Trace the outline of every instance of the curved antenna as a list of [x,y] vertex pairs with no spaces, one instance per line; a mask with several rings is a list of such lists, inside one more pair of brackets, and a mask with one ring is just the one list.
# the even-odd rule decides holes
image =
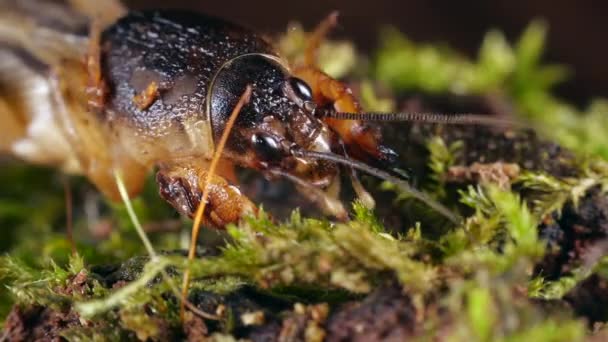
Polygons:
[[407,112],[389,113],[367,112],[360,113],[344,112],[336,112],[332,110],[320,111],[320,117],[342,120],[376,121],[385,122],[408,122],[431,123],[458,125],[474,125],[497,126],[511,126],[526,127],[524,123],[509,119],[503,119],[480,114],[466,113],[445,114],[424,112]]
[[400,190],[408,194],[424,203],[448,219],[455,224],[458,224],[462,221],[460,217],[438,202],[434,200],[427,195],[415,189],[408,183],[381,170],[377,169],[359,161],[347,158],[334,153],[326,152],[319,152],[306,150],[294,149],[291,153],[296,157],[318,159],[325,160],[345,165],[361,171],[378,178],[392,183],[398,186]]
[[[204,186],[201,200],[199,205],[195,214],[193,225],[189,251],[188,256],[189,263],[194,259],[196,250],[196,245],[204,212],[209,195],[209,181],[213,178],[217,166],[233,126],[243,106],[249,102],[252,91],[251,85],[247,85],[246,89],[240,97],[229,118],[209,166],[208,172],[203,182]],[[180,314],[181,321],[184,321],[185,307],[190,280],[190,270],[188,267],[184,273],[181,295]]]

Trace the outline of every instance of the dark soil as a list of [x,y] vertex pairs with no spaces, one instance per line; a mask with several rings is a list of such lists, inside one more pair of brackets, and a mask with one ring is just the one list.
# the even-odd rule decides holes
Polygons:
[[550,246],[549,251],[541,265],[538,265],[538,271],[546,278],[551,280],[556,279],[579,266],[592,263],[608,249],[608,197],[600,193],[600,189],[594,188],[586,195],[576,209],[572,203],[568,203],[563,210],[561,217],[542,226],[540,232],[541,236],[547,240]]
[[[311,336],[326,337],[328,341],[401,341],[414,334],[416,313],[409,299],[403,295],[399,287],[394,284],[380,287],[360,301],[348,302],[332,309],[325,304],[312,305],[294,304],[287,306],[282,302],[263,296],[248,288],[225,297],[206,292],[196,292],[188,298],[201,310],[214,310],[220,305],[224,305],[234,318],[235,325],[232,332],[236,337],[249,339],[253,341],[302,341]],[[5,322],[4,331],[9,341],[62,341],[61,334],[65,329],[77,327],[82,325],[77,314],[71,311],[62,312],[48,308],[36,307],[22,308],[15,306]],[[226,328],[216,322],[204,320],[188,312],[182,332],[166,331],[165,337],[178,338],[185,338],[189,341],[196,341],[208,336],[214,332],[222,331]],[[248,312],[263,312],[263,320],[248,326],[244,325],[241,319],[242,315]]]
[[[541,236],[545,237],[551,247],[542,262],[536,267],[536,272],[549,279],[556,279],[562,276],[569,275],[573,269],[593,264],[608,251],[608,196],[600,194],[599,189],[592,189],[575,209],[570,202],[564,209],[561,217],[553,223],[541,227]],[[604,278],[594,275],[579,284],[564,298],[579,316],[586,317],[590,323],[605,321],[608,316],[608,283]]]
[[15,342],[26,341],[62,341],[60,335],[63,330],[80,325],[78,314],[72,311],[58,311],[47,308],[35,307],[22,308],[16,305],[7,318],[4,327],[4,335],[7,341]]
[[398,286],[385,286],[377,289],[363,300],[344,304],[329,318],[327,325],[327,341],[404,341],[416,334],[416,311],[410,299],[404,295]]

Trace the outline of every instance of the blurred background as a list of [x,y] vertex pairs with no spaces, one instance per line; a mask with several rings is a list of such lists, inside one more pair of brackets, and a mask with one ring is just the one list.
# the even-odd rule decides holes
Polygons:
[[221,17],[264,32],[276,32],[284,30],[289,21],[296,20],[311,28],[334,9],[341,13],[340,26],[333,32],[333,37],[351,39],[362,51],[369,51],[375,46],[379,28],[388,25],[396,27],[415,41],[442,42],[471,56],[475,55],[485,32],[492,28],[500,29],[511,39],[515,39],[532,19],[544,19],[549,25],[548,47],[544,61],[568,65],[572,74],[569,80],[557,89],[558,95],[583,106],[589,98],[595,96],[608,97],[608,50],[606,35],[608,31],[608,2],[596,0],[563,1],[547,0],[519,1],[500,0],[496,1],[476,0],[470,1],[410,0],[372,0],[368,1],[356,0],[259,0],[253,1],[231,0],[204,1],[190,0],[127,0],[127,4],[133,8],[183,8],[196,10]]

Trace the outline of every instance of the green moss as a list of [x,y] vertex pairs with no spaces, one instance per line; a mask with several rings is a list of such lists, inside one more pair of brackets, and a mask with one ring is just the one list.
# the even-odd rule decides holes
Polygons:
[[548,27],[539,21],[532,23],[523,33],[518,41],[512,45],[508,43],[503,34],[497,31],[490,31],[484,38],[476,60],[472,60],[444,46],[439,45],[414,43],[393,29],[386,29],[382,34],[381,44],[376,57],[374,71],[375,78],[384,81],[397,91],[416,90],[436,94],[479,95],[500,95],[516,106],[515,113],[519,114],[547,136],[580,153],[595,155],[608,159],[608,139],[604,133],[608,127],[608,120],[605,114],[608,110],[607,100],[601,99],[595,100],[583,111],[551,94],[552,88],[567,77],[568,73],[564,67],[556,65],[543,65],[541,61]]
[[489,341],[491,337],[494,325],[498,319],[494,310],[493,300],[491,292],[486,288],[474,288],[469,290],[467,296],[467,313],[469,321],[474,334],[479,341]]
[[224,250],[222,257],[206,259],[191,266],[195,275],[201,277],[230,274],[244,276],[264,287],[268,288],[298,284],[303,285],[307,284],[329,288],[340,288],[355,292],[370,292],[378,275],[387,272],[391,272],[413,291],[423,291],[429,287],[434,276],[433,268],[411,258],[412,254],[417,251],[413,244],[403,240],[394,238],[380,230],[377,220],[361,206],[357,206],[357,218],[348,224],[329,225],[329,222],[302,218],[296,213],[287,223],[277,225],[265,220],[250,220],[238,229],[230,229],[234,242]]
[[[295,210],[290,219],[279,223],[261,212],[258,218],[248,218],[238,226],[228,226],[226,242],[218,253],[188,261],[181,253],[166,253],[157,258],[149,256],[134,230],[126,207],[95,199],[96,213],[114,228],[108,237],[98,240],[89,230],[91,224],[84,215],[74,217],[75,236],[80,257],[68,258],[70,247],[64,237],[63,182],[40,183],[40,177],[60,177],[51,171],[14,166],[0,169],[0,176],[6,183],[0,203],[1,225],[14,228],[2,247],[8,255],[0,258],[0,282],[10,290],[0,295],[5,313],[13,302],[25,307],[36,305],[65,310],[74,309],[94,326],[67,329],[62,335],[70,340],[164,339],[167,333],[182,333],[176,289],[186,268],[192,272],[191,298],[204,298],[198,303],[209,313],[218,315],[218,320],[207,320],[215,341],[236,340],[231,334],[241,329],[240,310],[254,308],[280,321],[296,302],[329,303],[333,311],[345,307],[347,302],[358,301],[381,286],[396,286],[413,304],[412,315],[417,318],[416,338],[434,338],[439,333],[448,340],[497,341],[526,340],[553,341],[582,341],[586,333],[583,321],[567,313],[543,311],[534,299],[559,300],[592,274],[608,278],[608,264],[603,255],[550,282],[531,272],[547,252],[545,242],[539,239],[538,225],[552,217],[557,219],[568,202],[576,209],[590,189],[608,190],[608,164],[596,156],[608,158],[606,103],[598,100],[585,114],[550,94],[553,86],[567,75],[564,68],[540,63],[547,28],[540,22],[532,24],[515,44],[510,44],[499,31],[488,32],[474,61],[446,47],[433,44],[416,44],[394,30],[386,30],[370,74],[355,74],[352,69],[358,59],[352,44],[329,42],[321,47],[321,66],[332,75],[350,75],[361,94],[364,107],[370,110],[387,111],[394,109],[396,100],[378,95],[377,79],[390,87],[387,92],[397,94],[412,90],[433,94],[500,96],[515,104],[516,111],[543,129],[544,134],[575,150],[576,174],[566,178],[526,169],[513,183],[513,191],[500,190],[492,185],[473,185],[459,189],[456,200],[447,195],[445,173],[459,161],[464,146],[458,141],[449,144],[434,135],[427,136],[429,182],[423,185],[434,196],[465,217],[460,224],[448,225],[435,212],[415,206],[407,195],[397,195],[396,211],[407,205],[417,217],[431,217],[412,227],[396,227],[404,233],[391,235],[375,212],[355,201],[351,221],[338,223],[323,219],[306,218]],[[132,202],[136,216],[145,224],[179,217],[158,197],[156,186],[150,177],[143,195]],[[292,30],[279,41],[282,52],[292,60],[301,55],[306,34],[301,28]],[[178,232],[150,234],[157,250],[176,250],[185,245]],[[110,275],[98,270],[113,263],[121,263]],[[80,193],[91,190],[81,179],[74,184]],[[395,187],[384,182],[383,189],[396,191]]]
[[456,141],[447,146],[444,140],[438,136],[430,138],[427,144],[427,147],[430,153],[429,162],[429,168],[432,172],[429,178],[433,181],[432,191],[440,198],[444,198],[446,194],[445,191],[445,177],[450,167],[455,164],[463,145],[462,141]]
[[[77,256],[72,257],[67,268],[63,268],[51,261],[44,269],[36,269],[27,265],[18,259],[8,256],[0,257],[0,279],[7,284],[6,287],[14,300],[19,303],[30,305],[37,305],[59,309],[67,307],[76,300],[83,298],[77,291],[71,291],[72,284],[71,283],[72,278],[81,272],[87,273],[81,258]],[[99,284],[92,282],[91,286],[98,286]],[[85,289],[88,293],[89,288]]]
[[570,319],[567,313],[554,312],[552,317],[547,318],[546,314],[533,305],[523,296],[517,295],[509,283],[513,279],[502,277],[495,278],[482,271],[476,273],[475,277],[467,281],[453,281],[445,309],[453,313],[454,321],[448,323],[445,335],[446,340],[465,341],[517,341],[521,340],[548,341],[583,341],[585,336],[584,322]]

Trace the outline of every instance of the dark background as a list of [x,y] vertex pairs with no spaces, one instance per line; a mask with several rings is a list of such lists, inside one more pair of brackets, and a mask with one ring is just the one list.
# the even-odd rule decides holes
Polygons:
[[251,0],[247,1],[229,0],[200,1],[194,0],[131,0],[125,2],[134,8],[171,7],[193,9],[218,16],[264,32],[276,32],[284,30],[289,21],[298,20],[310,29],[332,10],[340,10],[340,26],[334,31],[333,36],[353,40],[362,51],[371,50],[376,44],[378,29],[385,25],[393,25],[417,41],[444,42],[470,55],[475,54],[485,32],[492,28],[497,28],[505,32],[510,39],[515,39],[532,19],[541,18],[549,24],[549,40],[545,60],[569,65],[572,73],[570,81],[558,89],[559,94],[583,106],[593,96],[608,96],[608,48],[606,36],[608,32],[608,1],[565,1],[537,0],[533,1],[483,0],[474,1],[372,0],[368,1],[352,0],[308,0],[304,1],[282,0]]

